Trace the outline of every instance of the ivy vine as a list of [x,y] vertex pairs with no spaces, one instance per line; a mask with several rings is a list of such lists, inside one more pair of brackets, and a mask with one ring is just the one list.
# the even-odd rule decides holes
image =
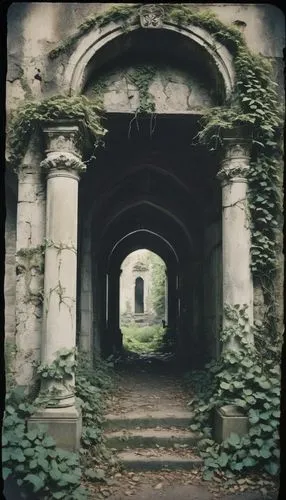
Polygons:
[[126,76],[128,81],[134,85],[135,85],[138,90],[139,94],[139,106],[135,113],[155,113],[155,103],[153,97],[149,92],[149,87],[155,76],[156,72],[156,68],[151,65],[140,65],[135,67],[131,70],[127,72]]
[[[280,396],[280,375],[277,366],[280,362],[280,344],[277,339],[273,293],[273,282],[277,265],[277,237],[281,227],[282,212],[280,171],[281,157],[280,147],[282,122],[277,93],[277,84],[273,81],[271,65],[261,56],[252,54],[248,48],[241,32],[236,27],[227,27],[209,11],[192,10],[189,6],[164,4],[165,21],[182,25],[192,24],[205,29],[212,34],[216,44],[224,44],[232,54],[236,73],[235,87],[231,97],[223,106],[212,108],[202,117],[198,141],[211,149],[222,147],[224,133],[242,125],[247,125],[251,129],[252,155],[248,178],[249,184],[248,198],[251,217],[251,237],[252,272],[262,285],[269,302],[269,308],[264,322],[255,329],[255,344],[250,346],[245,340],[245,332],[238,320],[230,330],[222,333],[221,340],[227,341],[228,335],[235,335],[240,342],[240,350],[223,352],[217,361],[207,366],[207,372],[203,374],[204,379],[193,376],[193,383],[197,380],[198,399],[193,403],[197,428],[203,429],[204,440],[200,445],[205,461],[206,472],[210,475],[219,468],[232,473],[261,465],[270,473],[277,474],[279,453],[278,446],[278,432]],[[10,123],[9,140],[11,148],[11,164],[16,167],[20,164],[31,134],[41,121],[66,118],[82,120],[94,137],[101,138],[107,133],[102,124],[102,111],[99,105],[83,96],[79,97],[54,96],[39,103],[28,102],[16,110]],[[241,437],[233,435],[226,441],[220,444],[213,442],[210,433],[210,420],[213,409],[231,401],[242,407],[248,415],[250,426],[248,435]],[[66,40],[49,54],[52,59],[67,51],[83,34],[95,27],[101,27],[111,21],[123,21],[123,29],[127,29],[129,20],[138,22],[138,4],[130,6],[116,6],[101,15],[94,16],[80,26],[76,34]],[[143,70],[133,74],[133,82],[140,91],[140,112],[154,112],[154,104],[147,93],[152,72]],[[265,345],[267,337],[271,339],[271,346]],[[241,313],[239,305],[235,312]]]
[[54,49],[50,51],[49,55],[50,59],[54,59],[68,50],[85,34],[86,34],[94,28],[101,28],[109,23],[114,22],[121,22],[123,31],[128,30],[127,20],[130,24],[130,17],[134,14],[136,15],[134,22],[136,22],[138,18],[137,10],[140,4],[138,5],[124,6],[116,6],[112,7],[102,14],[96,14],[92,16],[80,25],[74,34],[68,37],[62,42]]
[[[92,492],[82,486],[83,479],[87,481],[104,481],[106,477],[105,469],[114,463],[109,450],[105,446],[102,431],[103,414],[107,397],[112,388],[110,372],[110,363],[97,359],[95,369],[84,353],[77,353],[74,359],[74,350],[63,349],[58,354],[54,362],[48,365],[40,365],[38,372],[41,378],[59,381],[71,376],[76,370],[76,382],[75,391],[77,399],[77,405],[81,407],[83,424],[80,450],[76,453],[63,450],[58,448],[53,438],[48,434],[43,426],[39,425],[35,428],[29,429],[27,424],[29,417],[48,403],[46,398],[27,396],[23,387],[16,386],[10,387],[6,397],[6,402],[2,436],[2,446],[3,478],[13,489],[13,495],[17,490],[17,498],[26,498],[38,500],[84,500],[92,497]],[[75,361],[71,365],[71,358]],[[48,398],[54,397],[51,393]]]
[[68,378],[72,378],[75,372],[75,368],[77,364],[75,357],[76,349],[69,349],[63,348],[57,352],[54,361],[50,363],[43,363],[38,367],[37,372],[43,379],[49,380],[64,381]]
[[[258,278],[266,273],[272,279],[276,266],[276,247],[275,243],[281,217],[281,200],[278,194],[280,150],[278,146],[280,139],[282,122],[275,84],[271,77],[272,66],[261,56],[252,54],[247,46],[242,33],[236,27],[224,25],[210,10],[201,11],[185,5],[163,4],[164,12],[164,21],[184,25],[192,24],[205,29],[212,34],[216,44],[224,44],[233,55],[236,74],[235,88],[229,102],[224,106],[213,108],[202,119],[202,127],[197,139],[213,150],[222,144],[223,131],[233,129],[236,125],[246,124],[252,127],[253,162],[249,175],[249,203],[252,220],[252,271]],[[106,132],[101,123],[99,109],[96,103],[92,103],[82,96],[69,98],[57,96],[40,103],[29,103],[15,112],[15,118],[11,123],[10,133],[12,154],[11,159],[13,164],[19,163],[20,150],[23,151],[23,143],[29,136],[36,123],[48,119],[65,117],[83,119],[96,137],[102,137]],[[96,14],[80,25],[76,33],[67,39],[49,54],[52,59],[66,50],[82,36],[94,27],[100,28],[111,22],[121,21],[124,29],[130,23],[138,23],[139,10],[140,4],[128,6],[115,6],[101,14]],[[148,92],[148,88],[153,76],[153,69],[141,67],[129,75],[130,80],[137,86],[140,96],[139,112],[154,113],[154,104]]]
[[9,160],[11,167],[17,170],[21,164],[30,139],[33,132],[38,129],[40,124],[49,121],[65,119],[80,121],[93,138],[95,148],[102,143],[102,139],[107,132],[102,123],[102,110],[98,104],[84,96],[75,96],[69,97],[58,95],[43,100],[39,102],[33,101],[28,101],[21,105],[13,112],[9,121],[8,138],[8,143],[11,151]]
[[[237,350],[224,350],[218,360],[212,362],[206,366],[206,370],[201,372],[195,372],[189,375],[189,381],[195,389],[196,397],[189,403],[194,413],[194,422],[191,426],[192,430],[200,431],[200,440],[198,445],[201,455],[204,459],[204,479],[210,479],[218,472],[223,472],[230,480],[235,474],[251,470],[262,469],[272,475],[277,475],[279,468],[279,432],[280,406],[280,371],[279,367],[280,349],[275,346],[268,346],[265,339],[263,349],[257,349],[254,344],[248,342],[245,328],[246,308],[238,304],[234,306],[226,305],[228,315],[233,321],[233,325],[224,329],[221,335],[221,341],[228,342],[235,337],[238,344]],[[242,436],[233,433],[221,443],[217,443],[212,437],[212,422],[214,411],[227,404],[233,404],[243,410],[249,421],[248,433]],[[254,335],[260,332],[254,330]]]

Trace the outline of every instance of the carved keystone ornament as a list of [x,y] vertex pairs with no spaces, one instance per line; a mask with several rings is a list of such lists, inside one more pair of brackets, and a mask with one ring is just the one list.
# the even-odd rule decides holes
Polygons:
[[163,24],[164,9],[160,6],[152,4],[145,4],[147,5],[143,5],[140,9],[140,21],[141,27],[146,28],[161,28]]

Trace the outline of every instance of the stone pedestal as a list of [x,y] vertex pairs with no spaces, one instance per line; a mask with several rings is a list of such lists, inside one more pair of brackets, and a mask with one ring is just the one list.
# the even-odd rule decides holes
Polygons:
[[248,419],[241,408],[233,405],[227,405],[215,410],[214,419],[214,438],[216,442],[220,443],[225,440],[229,437],[232,432],[240,436],[242,436],[248,433]]
[[70,407],[62,408],[47,408],[34,414],[28,421],[28,428],[30,430],[38,426],[39,424],[45,426],[48,433],[50,435],[55,439],[58,447],[66,450],[75,451],[79,449],[82,429],[81,411],[73,406]]
[[[244,325],[245,332],[248,332],[248,340],[253,343],[253,337],[249,329],[253,323],[253,288],[251,268],[251,239],[249,213],[247,205],[247,176],[249,168],[249,146],[248,142],[241,139],[232,138],[225,141],[226,147],[226,155],[222,164],[222,168],[217,175],[221,182],[222,186],[222,238],[223,242],[222,246],[223,262],[223,301],[224,305],[235,306],[233,305],[247,306],[246,312],[249,320]],[[223,319],[223,329],[233,325],[224,310]],[[227,347],[236,349],[238,347],[235,339],[231,339],[228,343]]]

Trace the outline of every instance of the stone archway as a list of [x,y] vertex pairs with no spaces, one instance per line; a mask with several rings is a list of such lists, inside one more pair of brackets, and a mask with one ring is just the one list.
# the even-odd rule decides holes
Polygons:
[[[99,51],[115,40],[117,43],[117,52],[121,52],[118,48],[118,43],[126,34],[123,22],[111,22],[102,27],[91,32],[83,36],[77,48],[73,53],[66,68],[62,84],[71,94],[75,93],[77,94],[81,93],[89,77],[90,69],[90,64],[93,58],[98,56]],[[189,45],[193,45],[200,49],[203,59],[207,59],[212,62],[214,68],[223,84],[226,99],[231,95],[234,83],[235,72],[232,63],[232,58],[229,52],[222,44],[217,45],[211,35],[205,30],[199,27],[190,25],[187,26],[179,25],[174,22],[169,22],[164,20],[164,12],[162,12],[160,22],[158,26],[162,34],[162,31],[178,33]],[[128,26],[128,33],[132,33],[139,29],[149,32],[156,31],[151,25],[145,25],[140,15],[140,23],[132,21],[132,11],[130,11],[130,23]]]
[[[122,336],[120,328],[119,315],[119,282],[121,265],[124,260],[130,253],[143,247],[155,253],[165,262],[166,268],[168,288],[167,294],[168,300],[167,305],[168,327],[170,332],[173,337],[179,336],[178,327],[178,297],[177,278],[179,270],[179,264],[177,255],[171,245],[160,235],[147,230],[137,230],[124,237],[112,250],[109,256],[107,269],[109,286],[106,291],[108,306],[108,316],[106,328],[101,336],[102,344],[109,355],[113,347],[119,351],[122,346]],[[180,338],[176,343],[180,346]]]
[[[215,274],[215,259],[209,258],[214,248],[219,248],[218,259],[223,255],[222,285],[224,302],[248,304],[252,315],[252,283],[250,269],[250,235],[246,213],[246,176],[249,164],[249,153],[246,142],[240,136],[230,137],[225,141],[227,152],[221,167],[221,159],[215,154],[192,146],[191,139],[197,131],[204,100],[201,96],[199,109],[187,98],[180,109],[167,107],[172,98],[172,92],[164,110],[159,105],[160,95],[154,90],[154,111],[158,114],[156,128],[150,133],[149,117],[137,117],[137,126],[130,142],[129,125],[134,118],[134,106],[120,106],[120,99],[111,111],[106,108],[109,133],[105,150],[99,152],[95,162],[91,161],[79,189],[79,255],[78,264],[82,266],[77,274],[77,219],[78,183],[80,174],[86,170],[77,138],[84,139],[80,124],[72,122],[47,124],[42,131],[47,144],[46,157],[40,164],[47,172],[46,205],[37,206],[39,217],[45,220],[46,228],[44,306],[44,314],[41,356],[43,362],[50,362],[59,348],[66,346],[73,348],[76,342],[76,304],[79,311],[80,345],[91,351],[96,347],[94,330],[102,331],[106,309],[106,257],[121,239],[137,230],[144,229],[161,234],[173,247],[173,240],[177,240],[180,268],[175,278],[178,291],[178,326],[184,352],[194,340],[189,331],[196,332],[198,350],[212,342],[208,324],[219,326],[218,316],[223,316],[222,301],[215,303],[216,297],[210,297],[215,304],[213,317],[205,318],[204,291],[214,279],[220,280],[221,276]],[[123,35],[121,25],[109,25],[84,37],[71,57],[64,78],[63,89],[69,89],[71,94],[88,92],[90,82],[95,72],[107,62],[106,58],[117,42],[119,52],[134,40],[136,50],[141,36],[148,46],[146,57],[147,62],[154,38],[162,37],[176,48],[181,43],[193,63],[201,56],[201,63],[211,83],[213,94],[209,93],[206,107],[223,104],[230,95],[234,76],[230,55],[222,45],[214,51],[212,37],[200,28],[175,26],[164,22],[160,30],[149,30],[138,25]],[[60,414],[64,424],[71,421],[78,441],[79,421],[71,388],[69,392],[63,390],[61,403],[54,409],[46,412],[38,418],[54,425]],[[35,159],[27,158],[19,180],[19,192],[23,194]],[[22,247],[29,247],[29,238],[18,226],[18,240]],[[24,197],[17,216],[20,222],[30,201]],[[38,175],[31,181],[31,190],[34,194],[42,182]],[[216,178],[218,171],[222,184],[222,194]],[[77,294],[76,285],[77,275],[79,279]],[[190,253],[191,241],[195,245]],[[18,294],[23,292],[19,285]],[[34,324],[33,331],[39,326]]]

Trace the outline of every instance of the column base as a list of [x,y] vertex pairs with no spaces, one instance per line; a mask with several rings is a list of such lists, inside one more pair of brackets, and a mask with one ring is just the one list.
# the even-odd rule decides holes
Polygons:
[[232,433],[242,436],[248,433],[248,417],[246,417],[242,409],[236,406],[232,405],[227,405],[215,410],[214,421],[214,440],[219,443],[227,439],[230,435]]
[[46,408],[37,412],[28,419],[28,430],[35,428],[38,424],[43,425],[47,428],[47,433],[53,437],[56,443],[57,447],[71,451],[75,451],[79,449],[82,430],[82,419],[81,412],[73,406],[69,407],[63,408]]

